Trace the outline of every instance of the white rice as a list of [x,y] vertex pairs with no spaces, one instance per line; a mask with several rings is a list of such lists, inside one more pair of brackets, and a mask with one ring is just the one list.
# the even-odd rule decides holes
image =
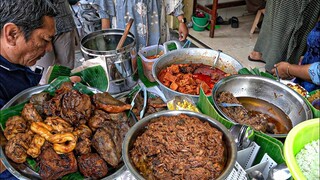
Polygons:
[[320,178],[320,168],[319,170],[320,164],[320,153],[319,155],[320,147],[320,141],[319,139],[317,140],[312,142],[305,145],[303,149],[296,155],[296,159],[300,168],[304,175],[308,180],[319,180]]

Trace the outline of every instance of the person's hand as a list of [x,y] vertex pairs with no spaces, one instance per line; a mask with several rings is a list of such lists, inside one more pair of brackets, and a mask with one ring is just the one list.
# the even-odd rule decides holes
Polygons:
[[74,83],[81,82],[81,77],[77,76],[71,76],[70,79],[71,82]]
[[179,25],[179,40],[182,41],[186,39],[188,35],[188,29],[185,23],[180,22]]
[[[290,75],[289,70],[290,63],[286,62],[281,62],[276,64],[275,63],[274,67],[277,67],[278,71],[278,74],[281,79],[290,79],[294,78]],[[273,68],[271,71],[273,74],[274,75],[276,75],[276,68]]]

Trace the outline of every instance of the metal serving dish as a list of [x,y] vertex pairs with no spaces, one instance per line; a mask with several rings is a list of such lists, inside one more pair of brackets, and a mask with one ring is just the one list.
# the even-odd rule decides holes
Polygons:
[[[235,122],[235,121],[227,116],[221,109],[216,100],[218,94],[223,91],[228,91],[232,93],[236,98],[243,97],[248,97],[263,100],[275,106],[281,110],[292,121],[290,122],[283,119],[279,120],[280,123],[286,125],[291,125],[293,127],[302,122],[308,119],[312,119],[313,117],[312,111],[305,101],[307,101],[304,98],[292,89],[284,84],[266,77],[250,75],[232,75],[234,76],[227,77],[221,80],[215,85],[213,90],[212,95],[214,106],[217,110],[222,116],[230,121]],[[283,138],[287,136],[287,134],[267,134],[273,137],[279,138]],[[262,108],[257,103],[256,108]]]
[[[183,95],[192,97],[195,102],[198,102],[199,95],[193,95],[181,93],[177,91],[174,91],[164,85],[159,81],[158,76],[159,72],[163,69],[173,64],[190,63],[201,63],[212,66],[214,59],[217,55],[219,51],[209,49],[197,48],[184,48],[182,49],[174,50],[160,57],[153,65],[152,74],[154,78],[158,83],[160,88],[166,97],[167,99],[171,99],[175,96],[179,96]],[[241,63],[227,54],[221,52],[219,61],[217,62],[216,67],[222,70],[227,73],[233,74],[237,74],[238,70],[239,70],[243,67]]]
[[[3,127],[1,127],[0,130],[1,131],[0,136],[1,140],[0,143],[0,150],[1,160],[2,162],[5,166],[16,178],[24,180],[35,179],[41,179],[38,173],[37,173],[27,166],[25,163],[19,164],[12,161],[8,158],[7,157],[4,152],[5,150],[6,139],[3,134]],[[8,103],[3,106],[1,110],[3,110],[12,106],[14,106],[25,102],[28,101],[33,94],[37,94],[41,92],[46,89],[50,85],[45,85],[41,86],[38,86],[27,89],[21,92],[11,99]],[[114,169],[112,169],[113,173],[102,179],[107,180],[111,180],[116,178],[126,171],[126,169],[123,162],[120,163],[118,168]],[[92,92],[97,93],[102,91],[100,91],[94,88],[88,87]]]
[[129,152],[132,148],[133,144],[138,136],[142,134],[146,130],[146,126],[154,119],[158,117],[165,116],[175,116],[181,114],[185,114],[191,117],[195,117],[199,118],[202,122],[209,122],[211,126],[216,128],[223,133],[223,141],[225,142],[227,150],[227,160],[224,171],[222,173],[217,179],[226,179],[233,169],[236,161],[237,149],[233,138],[229,131],[222,124],[216,120],[208,116],[190,111],[176,111],[163,111],[152,114],[138,121],[135,125],[131,127],[126,136],[123,143],[122,152],[122,156],[125,164],[127,168],[130,172],[135,178],[140,180],[144,179],[140,174],[131,161],[129,154]]

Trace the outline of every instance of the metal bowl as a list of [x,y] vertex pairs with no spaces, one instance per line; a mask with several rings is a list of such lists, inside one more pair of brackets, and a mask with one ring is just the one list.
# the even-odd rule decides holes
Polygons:
[[[2,162],[5,166],[16,178],[25,180],[34,179],[41,179],[41,178],[38,173],[37,173],[23,163],[24,164],[19,164],[12,161],[5,155],[5,146],[6,142],[5,139],[6,139],[3,134],[3,127],[1,127],[0,130],[1,131],[0,136],[1,139],[0,144],[0,154],[1,160]],[[1,110],[7,109],[8,108],[25,102],[29,100],[32,95],[37,94],[49,87],[49,85],[45,85],[41,86],[38,86],[27,89],[21,92],[11,99],[8,103],[3,106]],[[117,167],[119,168],[112,169],[112,173],[106,177],[102,179],[106,180],[111,180],[116,178],[126,171],[126,169],[123,162]],[[94,88],[88,87],[93,93],[98,93],[102,91],[100,91]]]
[[[284,125],[291,125],[293,127],[302,122],[308,119],[312,119],[313,115],[310,108],[307,104],[305,99],[300,95],[292,89],[284,84],[266,77],[250,75],[232,75],[234,76],[227,77],[219,81],[215,86],[212,91],[212,95],[214,106],[217,110],[222,116],[230,121],[235,122],[234,120],[230,118],[225,114],[217,103],[216,98],[219,93],[223,91],[228,91],[238,98],[241,97],[248,97],[263,100],[279,108],[290,120],[290,122],[281,119],[280,123]],[[287,136],[287,134],[267,134],[273,137],[279,138],[283,138]]]
[[190,111],[179,111],[163,111],[152,114],[144,118],[137,122],[134,126],[130,128],[124,140],[122,150],[123,148],[122,155],[125,164],[127,168],[136,179],[144,179],[139,172],[135,167],[131,160],[129,153],[137,137],[145,131],[148,124],[150,122],[154,119],[163,116],[175,116],[181,114],[185,114],[191,117],[198,117],[201,121],[210,123],[211,126],[216,128],[223,133],[223,141],[225,142],[227,151],[227,160],[224,171],[222,173],[217,179],[226,179],[233,169],[236,160],[237,152],[236,146],[233,138],[229,131],[220,123],[216,120],[208,116]]
[[[180,49],[172,51],[160,57],[153,65],[152,74],[154,78],[158,83],[160,88],[166,97],[167,99],[171,99],[175,96],[189,96],[193,98],[194,102],[198,102],[199,95],[193,95],[181,93],[177,91],[174,91],[164,85],[159,81],[158,76],[159,72],[163,69],[173,64],[190,63],[201,63],[212,66],[213,64],[214,57],[216,57],[219,51],[209,49],[195,48],[183,48],[185,49]],[[224,53],[220,53],[220,60],[217,62],[216,67],[222,70],[227,73],[233,74],[237,74],[238,70],[239,70],[243,67],[240,62],[228,55]]]

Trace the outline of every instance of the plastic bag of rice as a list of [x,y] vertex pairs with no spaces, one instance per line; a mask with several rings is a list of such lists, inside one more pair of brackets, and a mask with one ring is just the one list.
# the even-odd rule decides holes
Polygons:
[[305,145],[303,149],[296,155],[296,159],[300,168],[304,175],[308,180],[319,180],[320,178],[320,157],[319,150],[320,152],[320,141],[319,139],[317,140],[312,142]]

